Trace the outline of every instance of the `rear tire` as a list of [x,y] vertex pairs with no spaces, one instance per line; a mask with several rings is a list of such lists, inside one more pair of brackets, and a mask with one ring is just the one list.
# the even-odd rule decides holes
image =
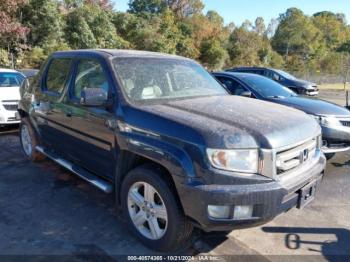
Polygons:
[[174,189],[163,178],[158,169],[147,165],[136,168],[128,173],[122,184],[121,197],[121,203],[124,218],[131,232],[147,247],[151,249],[164,252],[175,251],[183,247],[187,244],[192,235],[193,227],[184,214],[175,196]]
[[22,120],[20,126],[20,139],[22,151],[26,158],[32,162],[36,162],[44,159],[46,157],[36,150],[36,146],[40,145],[39,139],[38,138],[28,118],[22,118]]

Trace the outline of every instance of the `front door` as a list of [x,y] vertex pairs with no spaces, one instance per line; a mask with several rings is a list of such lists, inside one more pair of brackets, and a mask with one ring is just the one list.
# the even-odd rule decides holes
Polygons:
[[100,88],[105,90],[111,98],[112,90],[112,82],[107,73],[107,68],[104,66],[103,61],[96,58],[80,58],[77,62],[73,79],[67,101],[66,100],[64,112],[71,120],[69,134],[74,147],[71,153],[74,160],[87,169],[99,175],[109,178],[113,178],[115,163],[115,139],[114,130],[115,116],[113,106],[90,107],[82,105],[80,102],[82,90],[90,88]]

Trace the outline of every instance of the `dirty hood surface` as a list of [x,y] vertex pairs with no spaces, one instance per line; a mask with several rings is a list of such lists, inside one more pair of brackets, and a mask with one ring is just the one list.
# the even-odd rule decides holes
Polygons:
[[16,100],[16,101],[20,100],[20,94],[19,87],[0,87],[0,101],[9,100]]
[[203,136],[207,146],[217,148],[277,148],[296,143],[320,134],[320,128],[316,121],[302,112],[298,110],[273,103],[235,96],[214,96],[174,101],[163,104],[148,106],[142,109],[190,127],[198,132]]

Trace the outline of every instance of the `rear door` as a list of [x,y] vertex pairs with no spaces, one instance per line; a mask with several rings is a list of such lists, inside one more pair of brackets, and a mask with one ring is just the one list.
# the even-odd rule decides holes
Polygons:
[[[83,167],[97,174],[113,179],[115,163],[115,139],[114,130],[115,118],[113,100],[115,94],[112,83],[111,77],[108,73],[108,68],[103,60],[104,59],[85,57],[80,57],[76,62],[75,71],[66,102],[64,104],[64,109],[66,117],[70,119],[69,138],[70,143],[75,145],[71,152],[71,157]],[[85,106],[80,103],[81,95],[81,90],[90,88],[100,88],[108,92],[111,106],[91,107]]]
[[62,102],[63,100],[72,76],[73,58],[69,57],[54,57],[49,62],[46,68],[40,83],[41,91],[34,104],[34,115],[37,119],[38,127],[44,144],[50,148],[60,152],[65,152],[65,127],[70,125],[69,120],[66,119],[62,111]]

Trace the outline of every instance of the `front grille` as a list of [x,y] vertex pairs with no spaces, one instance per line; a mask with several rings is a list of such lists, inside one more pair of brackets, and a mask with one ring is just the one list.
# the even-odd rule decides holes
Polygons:
[[18,108],[18,104],[3,104],[4,108],[9,111],[17,111]]
[[350,127],[350,121],[340,121],[340,122],[343,126]]
[[312,159],[315,156],[317,147],[317,138],[315,138],[303,143],[303,144],[290,149],[279,152],[276,155],[276,171],[277,175],[281,175],[286,172],[290,171],[306,163]]

